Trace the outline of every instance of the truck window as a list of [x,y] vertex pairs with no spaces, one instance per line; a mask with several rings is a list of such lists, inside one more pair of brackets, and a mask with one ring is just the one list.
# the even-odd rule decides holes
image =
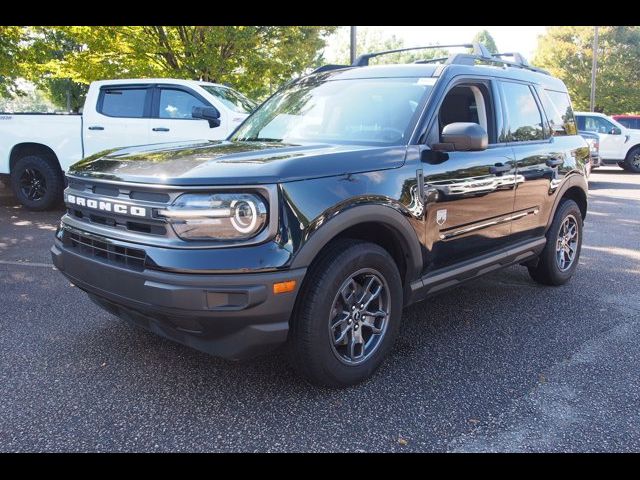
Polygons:
[[144,114],[147,89],[141,88],[137,89],[133,88],[119,89],[103,89],[98,104],[98,112],[111,117],[134,118],[143,118]]
[[544,89],[540,91],[542,104],[550,124],[553,135],[574,135],[577,133],[575,119],[568,94],[564,92],[553,91]]
[[597,133],[608,133],[615,127],[614,124],[605,119],[601,117],[593,116],[583,116],[584,121],[579,123],[583,124],[580,129],[587,131]]
[[544,133],[541,113],[530,88],[528,85],[509,82],[502,82],[502,87],[505,98],[505,109],[508,117],[507,124],[507,136],[506,141],[513,142],[540,140],[544,139]]
[[209,107],[209,105],[187,92],[182,90],[162,88],[160,91],[159,112],[159,118],[176,119],[192,119],[192,109],[194,106],[203,107]]

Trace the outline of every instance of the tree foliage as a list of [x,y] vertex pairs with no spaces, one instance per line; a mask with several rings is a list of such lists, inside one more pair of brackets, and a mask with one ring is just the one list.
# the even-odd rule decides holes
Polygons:
[[67,90],[70,88],[72,109],[79,108],[87,83],[100,79],[155,77],[171,77],[209,81],[231,85],[251,97],[261,98],[315,63],[325,43],[325,37],[336,28],[329,26],[48,26],[44,27],[0,27],[0,95],[10,95],[16,91],[15,80],[22,76],[47,90],[51,99],[62,108],[67,106]]
[[495,41],[491,35],[488,30],[485,29],[478,32],[474,37],[472,41],[484,44],[484,46],[488,49],[490,53],[498,53],[498,50]]
[[[636,112],[640,111],[640,27],[634,26],[599,26],[598,65],[596,80],[596,109],[608,114]],[[548,28],[545,34],[539,37],[537,50],[533,60],[534,64],[549,70],[551,74],[560,78],[565,82],[572,98],[574,106],[577,110],[588,110],[590,95],[592,59],[592,49],[594,30],[591,26],[559,26]]]

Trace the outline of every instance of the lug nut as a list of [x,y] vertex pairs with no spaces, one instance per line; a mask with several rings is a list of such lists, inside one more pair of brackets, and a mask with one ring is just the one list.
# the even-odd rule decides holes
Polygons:
[[354,306],[352,306],[351,309],[354,310],[357,308]]

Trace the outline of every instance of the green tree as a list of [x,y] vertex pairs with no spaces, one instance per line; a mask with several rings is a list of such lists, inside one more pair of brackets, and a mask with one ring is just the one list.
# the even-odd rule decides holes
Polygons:
[[[596,109],[609,114],[640,111],[640,26],[605,26],[599,28],[598,65],[596,80]],[[533,63],[550,71],[551,74],[562,79],[567,86],[576,110],[587,110],[589,106],[591,79],[593,32],[593,27],[585,26],[548,27],[546,33],[540,36]]]
[[485,29],[478,32],[474,37],[472,41],[484,44],[484,46],[488,49],[490,53],[498,53],[498,50],[495,41],[491,35],[488,30]]
[[[56,27],[39,27],[32,30],[33,41],[31,49],[41,51],[38,69],[40,75],[49,78],[68,78],[75,82],[86,84],[97,79],[148,77],[172,77],[210,81],[230,85],[255,98],[261,98],[289,79],[301,73],[316,61],[325,39],[336,27],[323,26],[60,26]],[[62,51],[62,55],[53,54]]]
[[22,57],[22,51],[20,47],[20,43],[23,39],[24,33],[24,28],[19,26],[0,26],[0,97],[8,98],[15,94],[19,94],[23,93],[16,82],[22,72],[22,67],[21,63]]

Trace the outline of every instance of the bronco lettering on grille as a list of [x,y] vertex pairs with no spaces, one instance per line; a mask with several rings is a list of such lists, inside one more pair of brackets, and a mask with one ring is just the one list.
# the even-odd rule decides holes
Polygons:
[[78,196],[70,194],[68,194],[65,199],[66,203],[98,210],[120,214],[129,215],[140,217],[146,217],[147,213],[147,209],[143,207],[134,206],[118,203],[102,200],[97,200]]

